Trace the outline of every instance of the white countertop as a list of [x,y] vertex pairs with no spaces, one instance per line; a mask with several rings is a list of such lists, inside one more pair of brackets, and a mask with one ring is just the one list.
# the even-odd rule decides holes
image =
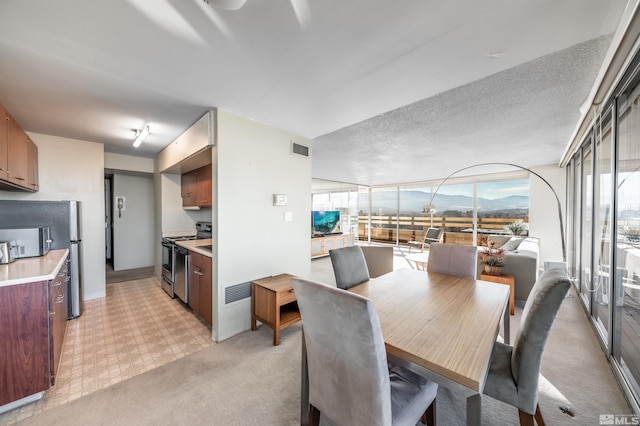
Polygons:
[[176,244],[187,249],[201,254],[212,258],[212,251],[211,249],[200,247],[203,246],[208,246],[212,245],[212,239],[198,239],[196,240],[192,240],[176,241]]
[[69,249],[50,250],[45,256],[18,259],[12,263],[0,265],[0,287],[40,281],[45,281],[54,279],[62,266],[67,257]]

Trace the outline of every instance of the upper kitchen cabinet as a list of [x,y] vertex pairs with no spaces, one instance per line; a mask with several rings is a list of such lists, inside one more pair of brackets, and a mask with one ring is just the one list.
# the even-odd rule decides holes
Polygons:
[[184,208],[189,208],[210,207],[212,204],[212,165],[209,164],[181,175],[181,187],[182,203]]
[[8,180],[8,122],[7,113],[3,106],[0,103],[0,180]]
[[32,192],[36,192],[39,188],[38,181],[38,151],[37,147],[34,143],[3,106],[0,110],[2,125],[0,125],[0,189],[11,190],[23,190]]

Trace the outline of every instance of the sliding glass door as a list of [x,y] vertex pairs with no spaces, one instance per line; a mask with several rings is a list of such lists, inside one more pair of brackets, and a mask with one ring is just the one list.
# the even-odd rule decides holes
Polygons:
[[580,282],[580,294],[589,311],[591,304],[591,294],[592,282],[591,265],[592,243],[593,189],[592,160],[592,155],[591,144],[583,148],[582,163],[582,167],[581,208],[582,212],[581,223],[581,237],[582,239],[580,265],[581,269]]
[[592,314],[603,341],[608,345],[608,339],[610,316],[611,290],[613,285],[611,272],[612,188],[612,143],[611,110],[610,108],[597,123],[594,133],[595,139],[595,159],[594,200],[593,219],[595,232],[593,238],[593,254],[594,270],[592,286],[593,293],[592,298]]
[[616,325],[614,344],[614,355],[636,393],[640,392],[638,384],[640,380],[640,111],[637,91],[619,103],[619,127],[618,156],[616,164],[617,178],[617,214],[616,274],[618,287],[616,309]]

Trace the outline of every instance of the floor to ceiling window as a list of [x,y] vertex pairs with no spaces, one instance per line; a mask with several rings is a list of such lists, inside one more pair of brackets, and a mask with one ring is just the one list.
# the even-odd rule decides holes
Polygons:
[[619,100],[619,132],[616,168],[617,174],[617,216],[615,266],[618,287],[616,309],[616,326],[614,344],[614,355],[636,394],[640,394],[640,312],[640,110],[638,89]]
[[522,222],[526,231],[529,219],[529,183],[526,171],[508,175],[515,176],[510,179],[499,179],[495,177],[491,180],[481,181],[477,178],[469,178],[466,183],[457,183],[439,186],[439,182],[396,186],[373,187],[369,192],[360,191],[358,209],[360,213],[358,234],[360,240],[368,240],[370,234],[371,241],[398,244],[404,244],[408,241],[420,241],[429,227],[444,228],[444,242],[459,244],[474,244],[484,236],[491,234],[509,233],[507,226],[516,222]]
[[595,167],[593,220],[594,224],[593,247],[593,257],[594,271],[591,286],[593,294],[592,298],[593,314],[599,331],[603,336],[603,342],[608,342],[609,324],[612,283],[610,279],[611,261],[612,193],[612,122],[611,118],[612,110],[608,109],[597,123],[594,130],[595,146]]
[[593,195],[592,162],[591,137],[588,142],[590,143],[583,148],[582,161],[582,166],[581,209],[582,213],[581,222],[581,238],[582,243],[580,265],[581,269],[580,280],[580,292],[585,305],[590,308],[591,302],[591,272],[592,218],[593,211],[592,207],[593,203]]
[[568,268],[585,308],[616,374],[636,412],[640,412],[640,52],[609,98],[603,100],[579,146],[567,165],[569,215],[568,241],[569,245]]

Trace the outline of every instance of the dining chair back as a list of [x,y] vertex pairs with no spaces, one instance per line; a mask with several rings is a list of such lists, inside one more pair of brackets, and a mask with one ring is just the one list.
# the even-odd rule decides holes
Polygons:
[[356,285],[360,284],[369,280],[370,278],[366,260],[362,248],[359,246],[355,245],[331,250],[329,252],[335,276],[337,287],[343,289],[348,289]]
[[[425,416],[428,409],[434,402],[437,392],[437,384],[401,368],[394,368],[393,373],[389,370],[384,342],[377,313],[371,301],[365,297],[327,285],[294,277],[292,281],[302,318],[308,368],[310,413],[309,420],[310,425],[318,425],[321,412],[338,425],[414,425]],[[435,419],[425,419],[432,423]]]
[[475,279],[477,271],[477,249],[475,246],[441,243],[435,243],[430,246],[427,268],[427,272],[435,272],[471,278]]
[[534,285],[523,309],[520,324],[513,347],[497,341],[494,345],[489,371],[483,393],[518,408],[521,425],[533,425],[534,418],[539,425],[545,425],[538,404],[538,383],[543,350],[553,322],[570,287],[570,283],[565,269],[546,269],[540,276]]
[[365,259],[367,268],[370,278],[376,278],[393,270],[394,256],[394,247],[390,246],[360,246],[363,252]]

